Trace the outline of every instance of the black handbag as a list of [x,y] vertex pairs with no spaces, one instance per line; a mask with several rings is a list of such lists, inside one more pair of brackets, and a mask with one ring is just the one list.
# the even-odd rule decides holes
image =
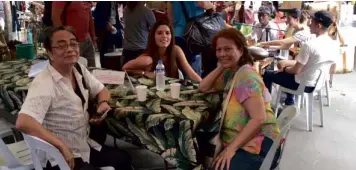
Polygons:
[[196,17],[192,19],[189,18],[188,12],[184,4],[184,2],[180,2],[183,10],[183,13],[187,22],[188,22],[186,30],[183,36],[186,42],[187,48],[191,53],[196,54],[201,53],[204,49],[208,47],[209,48],[212,42],[212,40],[216,33],[225,28],[225,22],[222,16],[218,13],[214,13],[210,14],[211,13],[207,12],[200,16]]

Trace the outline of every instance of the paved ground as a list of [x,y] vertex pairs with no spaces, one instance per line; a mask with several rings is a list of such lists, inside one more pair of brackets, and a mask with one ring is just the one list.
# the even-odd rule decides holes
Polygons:
[[316,107],[314,111],[314,127],[313,132],[306,132],[306,120],[305,111],[303,110],[296,120],[293,123],[288,139],[285,151],[281,163],[281,169],[296,170],[356,170],[356,159],[355,155],[356,149],[356,81],[356,74],[354,71],[353,73],[336,75],[334,81],[334,86],[331,91],[331,96],[332,98],[330,107],[324,107],[324,128],[319,127],[320,123],[319,107]]

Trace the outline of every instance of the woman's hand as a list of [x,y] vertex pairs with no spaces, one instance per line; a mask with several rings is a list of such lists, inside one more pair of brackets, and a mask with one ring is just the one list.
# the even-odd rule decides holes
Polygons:
[[236,149],[230,148],[231,147],[226,147],[215,159],[213,162],[213,167],[215,167],[215,170],[230,170],[230,164],[231,160],[235,154],[236,153]]

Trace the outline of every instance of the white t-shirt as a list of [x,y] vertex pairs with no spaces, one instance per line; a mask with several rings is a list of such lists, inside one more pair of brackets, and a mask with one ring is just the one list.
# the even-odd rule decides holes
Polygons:
[[[258,42],[266,42],[266,29],[262,27],[261,23],[257,23],[259,24],[256,24],[253,30],[252,37],[257,39]],[[268,35],[269,35],[268,41],[278,40],[279,39],[278,32],[278,27],[274,22],[270,21],[266,27],[267,28],[272,28],[269,31]]]
[[293,38],[297,40],[299,44],[299,47],[301,47],[307,42],[312,39],[316,38],[316,35],[315,34],[311,34],[310,31],[309,27],[306,27],[302,30],[298,31],[293,34]]
[[307,42],[303,45],[298,55],[295,60],[304,66],[299,74],[295,75],[295,80],[298,84],[299,83],[302,76],[306,79],[306,86],[311,86],[311,87],[315,86],[316,80],[318,76],[318,73],[305,75],[303,73],[310,68],[317,64],[328,61],[335,61],[335,58],[339,56],[339,47],[336,41],[334,40],[326,34],[319,36],[318,37]]

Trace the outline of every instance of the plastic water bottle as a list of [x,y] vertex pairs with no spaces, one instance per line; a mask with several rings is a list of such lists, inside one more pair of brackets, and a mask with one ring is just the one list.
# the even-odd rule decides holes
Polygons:
[[156,66],[156,71],[155,69],[156,77],[156,89],[162,91],[165,89],[165,68],[163,64],[162,60],[159,60]]

